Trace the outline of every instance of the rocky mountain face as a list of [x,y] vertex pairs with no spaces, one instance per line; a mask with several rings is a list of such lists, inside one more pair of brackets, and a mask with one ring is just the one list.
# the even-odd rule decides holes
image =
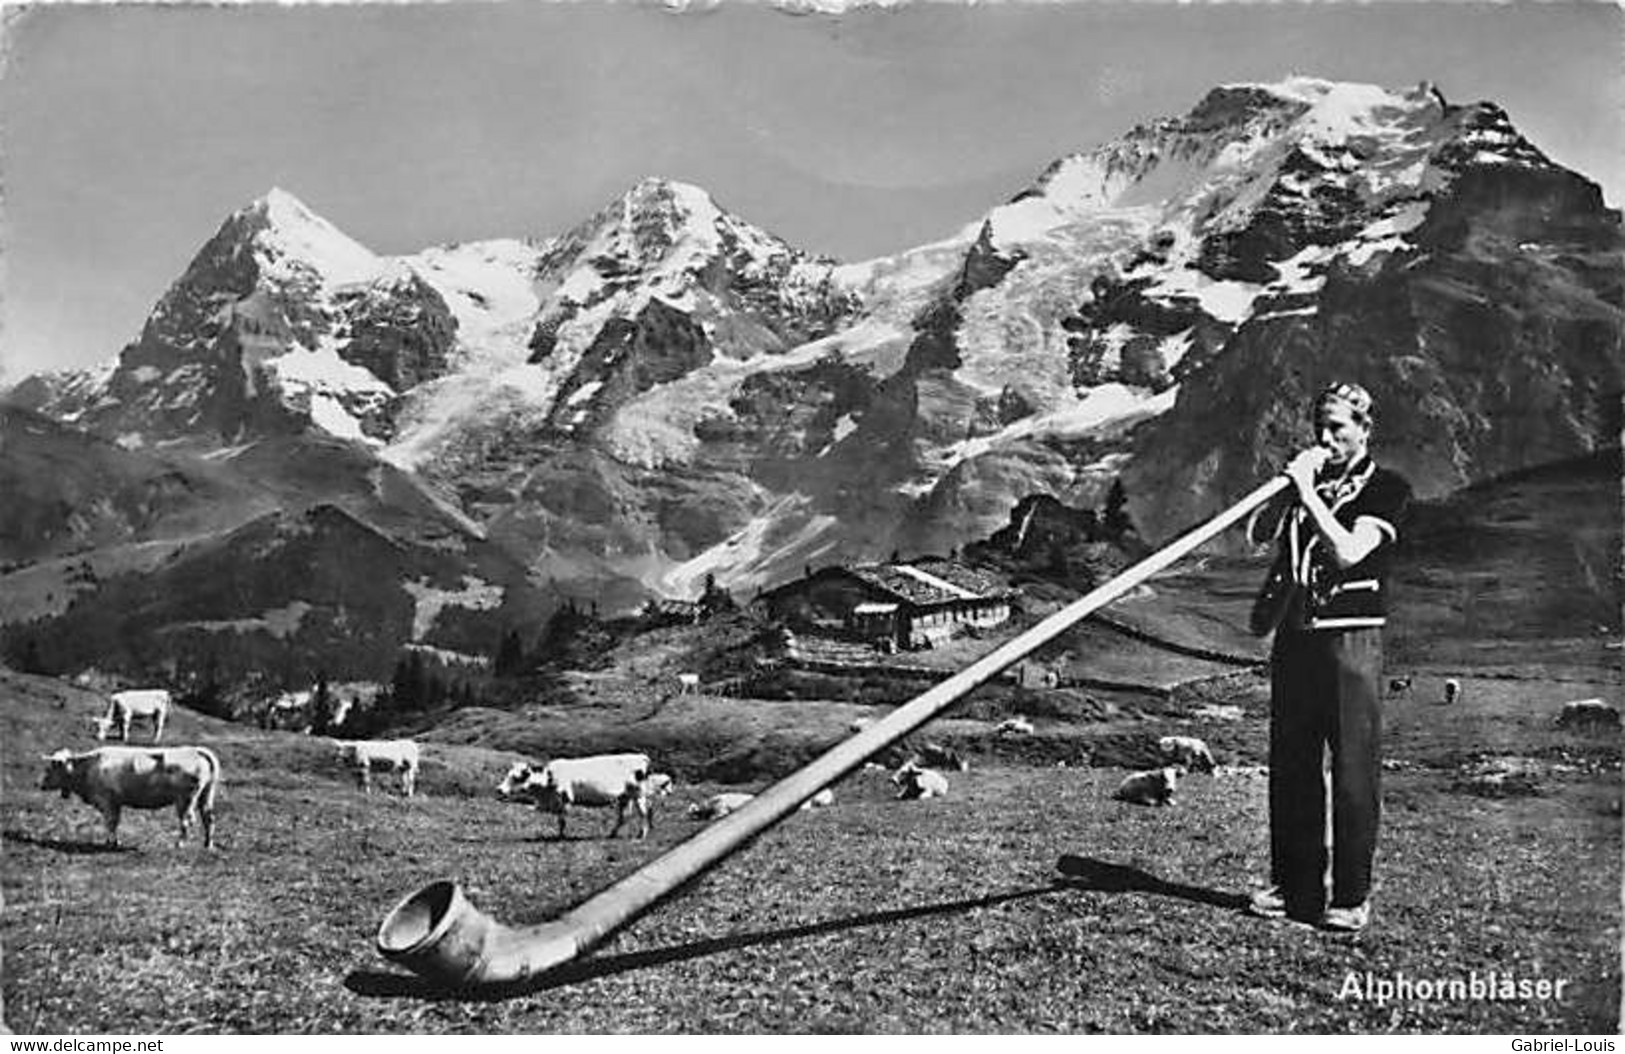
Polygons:
[[7,498],[0,506],[0,566],[9,569],[47,558],[127,542],[150,533],[155,526],[187,509],[224,501],[233,491],[218,476],[182,467],[137,451],[129,451],[30,411],[0,407],[0,490]]
[[540,621],[547,609],[516,563],[498,548],[475,541],[455,549],[404,539],[334,503],[271,511],[215,538],[182,547],[160,565],[134,573],[83,572],[74,586],[87,592],[54,617],[5,626],[0,641],[9,657],[23,655],[50,670],[104,669],[137,672],[184,684],[215,677],[234,683],[255,674],[290,684],[307,683],[321,672],[336,679],[385,678],[403,644],[412,643],[471,658],[487,659],[508,627]]
[[[1369,180],[1371,145],[1351,136],[1339,151],[1293,154],[1294,181],[1317,206],[1306,211],[1277,196],[1244,228],[1227,234],[1215,260],[1224,273],[1242,274],[1310,259],[1301,287],[1258,302],[1206,369],[1186,377],[1173,408],[1140,430],[1126,478],[1144,520],[1161,525],[1191,523],[1283,461],[1308,432],[1308,400],[1327,381],[1346,378],[1366,385],[1376,400],[1378,457],[1407,474],[1422,495],[1440,497],[1472,483],[1614,445],[1620,435],[1622,279],[1618,212],[1606,208],[1596,185],[1551,163],[1513,129],[1502,110],[1482,103],[1474,107],[1441,107],[1441,120],[1453,133],[1431,151],[1416,184],[1399,193]],[[1364,203],[1393,195],[1376,211]],[[1373,239],[1398,241],[1374,250]]]
[[436,247],[411,256],[379,258],[279,190],[230,218],[155,308],[140,337],[98,373],[26,380],[10,398],[131,449],[178,442],[194,450],[312,433],[350,439],[354,453],[417,483],[555,593],[630,605],[650,593],[694,596],[707,573],[736,592],[778,582],[813,563],[955,548],[1006,527],[1019,501],[1040,494],[1070,508],[1100,508],[1112,481],[1123,480],[1132,521],[1151,543],[1226,505],[1277,467],[1306,436],[1306,399],[1333,376],[1367,384],[1378,400],[1377,452],[1428,495],[1618,443],[1625,286],[1619,217],[1592,182],[1549,161],[1492,103],[1452,104],[1428,84],[1405,92],[1297,78],[1279,84],[1218,87],[1186,115],[1142,124],[1114,142],[1057,160],[1026,189],[941,242],[850,265],[811,257],[720,208],[699,188],[651,178],[561,236]]

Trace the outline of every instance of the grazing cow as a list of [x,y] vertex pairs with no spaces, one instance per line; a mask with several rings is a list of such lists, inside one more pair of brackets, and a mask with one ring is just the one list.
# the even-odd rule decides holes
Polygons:
[[968,771],[970,763],[953,749],[933,742],[927,742],[920,749],[913,759],[921,767],[941,770]]
[[1554,723],[1559,727],[1606,727],[1619,728],[1621,724],[1621,716],[1618,708],[1608,705],[1601,697],[1565,702]]
[[1113,796],[1116,799],[1139,805],[1171,806],[1175,804],[1174,793],[1181,770],[1178,766],[1169,766],[1164,768],[1132,773],[1123,779]]
[[214,752],[203,747],[183,746],[175,747],[103,747],[75,755],[64,749],[43,758],[48,764],[39,786],[43,790],[60,790],[63,799],[75,794],[103,814],[109,844],[116,845],[121,808],[154,809],[174,805],[180,824],[179,842],[184,843],[194,814],[200,819],[205,847],[213,847],[214,805],[222,768]]
[[800,809],[805,811],[832,806],[836,800],[832,788],[822,788],[806,801],[801,804]]
[[99,741],[105,741],[116,726],[120,741],[127,742],[131,724],[136,720],[149,720],[153,726],[152,742],[156,743],[160,740],[172,703],[172,698],[168,689],[139,689],[115,692],[110,697],[110,704],[106,715],[96,721]]
[[1461,698],[1462,688],[1460,681],[1454,678],[1448,678],[1444,683],[1444,695],[1443,702],[1446,704],[1453,704],[1458,702]]
[[699,803],[691,804],[688,809],[688,817],[696,819],[719,819],[738,809],[754,798],[755,794],[740,792],[724,792],[712,796]]
[[1413,685],[1413,676],[1406,676],[1404,677],[1394,677],[1389,679],[1388,684],[1388,689],[1390,694],[1395,695],[1402,694],[1410,691]]
[[530,801],[540,810],[557,816],[558,838],[564,837],[569,806],[598,807],[616,806],[618,815],[608,837],[615,838],[625,821],[627,806],[633,807],[640,818],[640,839],[646,838],[651,827],[650,808],[650,758],[641,752],[553,760],[538,770],[527,762],[516,763],[498,787],[498,796],[506,800]]
[[1213,772],[1215,768],[1215,761],[1207,744],[1201,738],[1186,736],[1163,736],[1158,741],[1158,748],[1163,757],[1177,766],[1182,766],[1192,771]]
[[910,761],[897,770],[891,777],[891,781],[899,787],[898,799],[915,800],[924,800],[946,796],[948,789],[948,781],[944,775],[931,769],[925,769]]
[[340,740],[336,742],[340,761],[352,769],[361,787],[369,794],[372,789],[371,775],[373,771],[394,772],[398,774],[403,797],[413,797],[421,757],[418,744],[410,738],[384,741]]
[[1034,727],[1030,721],[1023,717],[1012,717],[1001,722],[997,727],[997,732],[1002,735],[1025,735],[1034,733]]
[[684,672],[677,675],[679,694],[692,694],[698,691],[700,680],[698,673]]

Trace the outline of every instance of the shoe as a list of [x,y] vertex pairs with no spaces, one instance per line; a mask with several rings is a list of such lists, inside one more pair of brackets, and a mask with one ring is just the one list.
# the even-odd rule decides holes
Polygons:
[[1265,918],[1284,918],[1288,914],[1286,901],[1278,886],[1255,892],[1251,897],[1247,909],[1253,915]]
[[1370,905],[1369,901],[1350,907],[1328,907],[1322,917],[1321,922],[1322,928],[1340,932],[1357,933],[1366,929],[1370,921]]

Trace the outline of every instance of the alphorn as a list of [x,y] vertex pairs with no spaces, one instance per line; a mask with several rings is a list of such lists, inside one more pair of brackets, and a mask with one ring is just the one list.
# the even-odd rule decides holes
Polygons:
[[377,949],[387,958],[439,985],[459,989],[515,984],[556,969],[592,949],[692,879],[716,866],[759,834],[789,816],[818,791],[860,766],[865,760],[922,726],[968,693],[1103,606],[1114,601],[1244,517],[1290,484],[1286,476],[1276,476],[1225,510],[853,736],[754,797],[750,802],[555,919],[521,927],[506,927],[474,907],[454,881],[438,880],[403,898],[382,920],[376,938]]

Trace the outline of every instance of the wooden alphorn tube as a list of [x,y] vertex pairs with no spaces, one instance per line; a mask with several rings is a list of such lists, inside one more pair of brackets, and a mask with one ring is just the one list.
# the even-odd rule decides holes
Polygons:
[[437,983],[456,988],[511,984],[543,974],[589,951],[690,880],[716,866],[762,832],[784,819],[815,793],[860,766],[868,758],[927,723],[965,695],[1100,608],[1117,599],[1246,516],[1291,483],[1278,475],[1211,519],[968,666],[755,796],[750,802],[555,919],[524,927],[503,926],[471,905],[455,882],[439,880],[402,899],[384,918],[377,933],[376,946],[384,956]]

